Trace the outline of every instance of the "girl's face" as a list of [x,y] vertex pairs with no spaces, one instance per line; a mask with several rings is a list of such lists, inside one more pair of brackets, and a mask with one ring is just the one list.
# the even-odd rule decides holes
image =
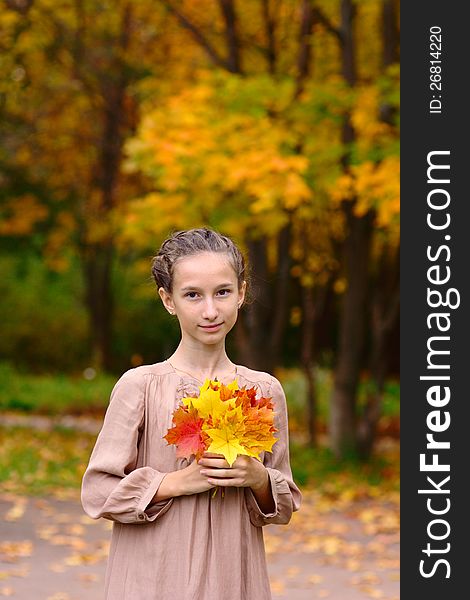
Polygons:
[[236,274],[227,256],[221,253],[206,252],[186,257],[177,261],[174,268],[173,279],[173,294],[167,294],[163,288],[159,288],[159,293],[165,306],[175,312],[179,321],[183,338],[187,337],[204,344],[214,344],[223,340],[227,334],[233,327],[237,319],[238,307],[244,300],[246,285],[245,281],[239,290]]

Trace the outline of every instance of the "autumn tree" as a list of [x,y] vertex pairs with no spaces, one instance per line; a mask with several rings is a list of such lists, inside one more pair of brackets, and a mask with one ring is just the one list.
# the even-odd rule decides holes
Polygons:
[[[162,41],[160,31],[164,30],[165,12],[158,11],[152,3],[136,3],[129,0],[114,2],[63,1],[59,3],[46,0],[16,2],[11,0],[2,13],[5,81],[3,93],[2,117],[8,152],[2,164],[6,182],[12,181],[18,172],[30,191],[22,196],[11,188],[3,226],[4,235],[14,236],[32,234],[34,224],[47,216],[48,230],[43,249],[49,268],[60,271],[68,268],[67,255],[72,250],[79,257],[84,281],[84,303],[88,310],[92,365],[111,369],[113,308],[112,272],[115,260],[113,211],[138,190],[136,181],[122,175],[121,168],[124,141],[134,131],[138,116],[139,94],[155,93],[155,86],[137,92],[136,85],[151,74],[157,77],[163,72],[163,56],[169,62],[177,41],[168,49]],[[22,232],[18,231],[16,213],[21,214]]]
[[[202,70],[195,86],[184,90],[167,104],[148,110],[136,139],[129,146],[132,167],[142,170],[157,183],[156,191],[134,204],[133,224],[137,232],[138,214],[154,210],[164,215],[163,224],[180,226],[193,221],[213,224],[236,236],[247,250],[257,281],[257,300],[243,316],[236,335],[244,357],[253,367],[271,369],[278,363],[288,316],[293,276],[301,280],[303,332],[301,360],[310,374],[315,360],[315,325],[332,290],[339,296],[339,334],[331,412],[332,447],[338,456],[357,447],[359,414],[357,392],[360,373],[364,369],[370,311],[369,294],[375,265],[381,254],[397,253],[398,175],[397,133],[393,110],[396,106],[396,56],[386,63],[380,60],[380,48],[387,31],[390,40],[390,19],[396,20],[390,4],[372,1],[359,5],[349,2],[262,2],[236,9],[233,2],[212,2],[211,20],[202,18],[189,3],[164,1],[164,5],[188,33],[188,39],[203,49],[214,68]],[[310,375],[310,431],[314,443],[314,379]],[[371,404],[362,418],[364,438],[369,437],[375,425],[369,417]],[[383,118],[383,106],[389,106],[388,119]],[[376,26],[389,14],[383,29]],[[360,37],[366,46],[358,49]],[[353,19],[359,9],[361,20]],[[364,63],[358,69],[358,55]],[[373,352],[379,353],[376,339]]]

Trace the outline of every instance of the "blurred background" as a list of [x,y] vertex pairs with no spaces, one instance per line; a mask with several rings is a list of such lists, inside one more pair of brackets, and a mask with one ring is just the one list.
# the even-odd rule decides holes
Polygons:
[[[274,373],[283,383],[288,400],[293,473],[299,485],[324,493],[324,498],[395,498],[398,489],[399,367],[399,5],[396,0],[112,0],[4,0],[0,12],[0,406],[3,416],[0,488],[8,493],[76,493],[97,432],[77,426],[86,419],[102,419],[114,381],[128,368],[167,359],[179,341],[179,327],[163,309],[150,274],[151,258],[171,231],[207,225],[234,238],[246,255],[252,275],[251,300],[228,339],[228,354],[235,362]],[[46,433],[37,424],[46,416],[52,424]]]

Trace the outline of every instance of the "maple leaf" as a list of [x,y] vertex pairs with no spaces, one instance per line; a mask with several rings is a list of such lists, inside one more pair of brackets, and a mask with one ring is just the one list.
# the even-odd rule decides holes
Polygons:
[[238,454],[251,456],[260,460],[259,454],[264,451],[271,451],[273,444],[277,441],[273,434],[276,430],[273,421],[274,416],[272,399],[263,397],[257,399],[255,387],[240,389],[236,380],[227,385],[214,380],[206,379],[200,390],[199,396],[182,398],[182,407],[175,412],[174,422],[176,426],[164,436],[167,441],[178,446],[178,456],[186,456],[195,452],[198,459],[205,450],[223,455],[231,467]]
[[247,451],[241,443],[245,432],[244,421],[244,417],[241,408],[239,407],[223,415],[216,423],[216,427],[204,430],[212,441],[207,451],[223,454],[230,467],[236,459],[238,454],[247,454]]
[[228,386],[207,379],[203,386],[200,387],[200,395],[195,398],[187,398],[183,399],[184,404],[189,407],[190,406],[198,410],[199,415],[205,419],[212,418],[213,420],[221,417],[227,410],[235,407],[236,399],[233,398],[233,390]]
[[246,449],[250,451],[250,455],[260,458],[257,456],[263,451],[272,451],[272,447],[278,440],[272,435],[277,430],[273,424],[273,411],[264,406],[262,409],[255,408],[251,408],[244,421],[245,432],[242,442]]
[[181,457],[188,458],[194,453],[197,461],[201,457],[207,448],[208,435],[202,429],[204,419],[200,417],[197,410],[192,408],[181,407],[175,411],[173,417],[174,427],[170,429],[164,437],[169,444],[173,444],[177,446],[176,456]]
[[231,383],[227,385],[226,385],[222,383],[220,386],[220,390],[219,391],[221,400],[225,401],[234,398],[236,398],[236,392],[238,389],[238,385],[236,381],[235,381]]

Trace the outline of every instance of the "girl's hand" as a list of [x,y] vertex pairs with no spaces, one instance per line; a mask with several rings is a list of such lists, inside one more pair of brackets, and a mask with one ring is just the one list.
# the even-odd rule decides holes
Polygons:
[[250,487],[254,490],[265,488],[268,481],[268,474],[266,468],[258,459],[244,455],[238,455],[231,468],[223,455],[219,454],[205,452],[203,456],[198,462],[200,469],[201,476],[212,486],[239,487]]
[[188,467],[175,472],[179,479],[180,483],[179,487],[181,491],[181,495],[189,495],[204,492],[213,488],[216,484],[209,483],[207,477],[200,474],[201,467],[195,459]]

